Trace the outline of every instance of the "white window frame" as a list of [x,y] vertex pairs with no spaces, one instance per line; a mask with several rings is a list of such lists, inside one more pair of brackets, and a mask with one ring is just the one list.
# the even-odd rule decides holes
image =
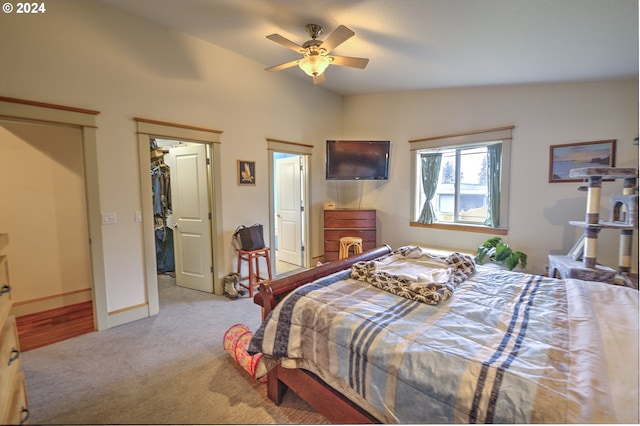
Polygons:
[[[411,160],[411,201],[410,210],[411,226],[441,228],[480,232],[488,232],[500,234],[506,234],[508,227],[508,218],[511,146],[513,125],[490,129],[473,131],[455,134],[410,140]],[[500,223],[498,227],[493,227],[477,224],[446,222],[435,222],[431,224],[423,224],[415,220],[418,207],[418,199],[423,190],[420,178],[420,171],[417,165],[421,151],[439,149],[450,149],[458,147],[466,147],[481,144],[487,144],[498,141],[502,142],[501,176]]]

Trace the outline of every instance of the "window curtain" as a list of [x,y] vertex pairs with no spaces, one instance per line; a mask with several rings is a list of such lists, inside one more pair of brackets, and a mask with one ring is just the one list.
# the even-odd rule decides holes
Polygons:
[[426,199],[417,222],[424,224],[432,224],[436,219],[434,210],[431,201],[434,198],[438,184],[438,179],[442,157],[442,153],[430,153],[426,154],[421,154],[422,181],[423,189]]
[[484,225],[492,227],[499,227],[500,223],[500,186],[501,166],[502,146],[501,142],[487,146],[487,177],[488,201],[487,216],[485,220]]

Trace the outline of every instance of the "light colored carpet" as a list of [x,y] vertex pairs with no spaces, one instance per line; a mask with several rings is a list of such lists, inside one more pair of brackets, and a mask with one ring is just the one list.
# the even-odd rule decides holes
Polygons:
[[223,297],[177,287],[169,276],[159,276],[161,312],[156,316],[140,320],[104,331],[92,333],[23,353],[22,364],[25,371],[31,424],[327,424],[327,420],[292,392],[288,391],[281,406],[275,406],[266,396],[266,385],[253,380],[223,349],[223,333],[235,323],[244,323],[254,332],[260,324],[260,309],[247,297],[232,301]]

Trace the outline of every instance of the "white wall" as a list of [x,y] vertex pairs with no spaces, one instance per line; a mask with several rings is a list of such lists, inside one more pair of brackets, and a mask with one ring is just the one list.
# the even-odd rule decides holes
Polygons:
[[[109,313],[145,303],[143,262],[142,225],[134,220],[136,210],[141,210],[137,145],[133,116],[221,130],[222,182],[222,212],[225,246],[223,275],[232,270],[233,251],[230,246],[231,234],[239,224],[268,223],[267,137],[322,146],[312,156],[312,184],[323,185],[323,145],[328,133],[342,133],[342,98],[302,80],[264,71],[265,65],[125,14],[95,1],[53,0],[47,2],[47,14],[34,16],[4,15],[0,26],[0,95],[23,99],[97,110],[100,199],[102,212],[117,212],[118,224],[103,226],[108,306]],[[257,186],[237,188],[235,177],[237,159],[256,160]],[[318,240],[322,225],[318,215],[314,215],[312,239]],[[324,199],[316,200],[311,198],[316,212]]]
[[[395,246],[419,241],[445,247],[474,249],[491,235],[410,227],[410,157],[408,140],[515,124],[512,146],[509,233],[503,238],[515,248],[529,254],[530,272],[543,273],[549,253],[566,254],[583,231],[568,224],[568,220],[585,220],[586,193],[577,191],[577,183],[548,183],[549,145],[609,139],[617,139],[617,167],[638,167],[638,146],[633,144],[633,139],[638,136],[638,80],[619,81],[455,89],[348,97],[345,102],[345,138],[363,137],[393,140],[389,182],[365,182],[362,202],[359,198],[360,183],[343,182],[341,197],[344,207],[354,207],[358,202],[378,210],[381,242]],[[618,265],[618,231],[602,230],[598,240],[598,262],[614,267]],[[603,183],[601,219],[609,219],[609,194],[621,193],[622,181]],[[634,242],[634,268],[637,272],[637,232]],[[335,188],[328,186],[327,198],[336,199]]]

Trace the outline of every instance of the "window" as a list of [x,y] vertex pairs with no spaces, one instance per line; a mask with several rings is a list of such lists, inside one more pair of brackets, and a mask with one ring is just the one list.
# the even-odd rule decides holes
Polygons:
[[412,207],[412,224],[423,226],[444,225],[477,227],[481,229],[489,228],[493,230],[507,227],[508,178],[511,134],[513,127],[501,128],[411,141],[413,178],[412,183],[413,200]]

